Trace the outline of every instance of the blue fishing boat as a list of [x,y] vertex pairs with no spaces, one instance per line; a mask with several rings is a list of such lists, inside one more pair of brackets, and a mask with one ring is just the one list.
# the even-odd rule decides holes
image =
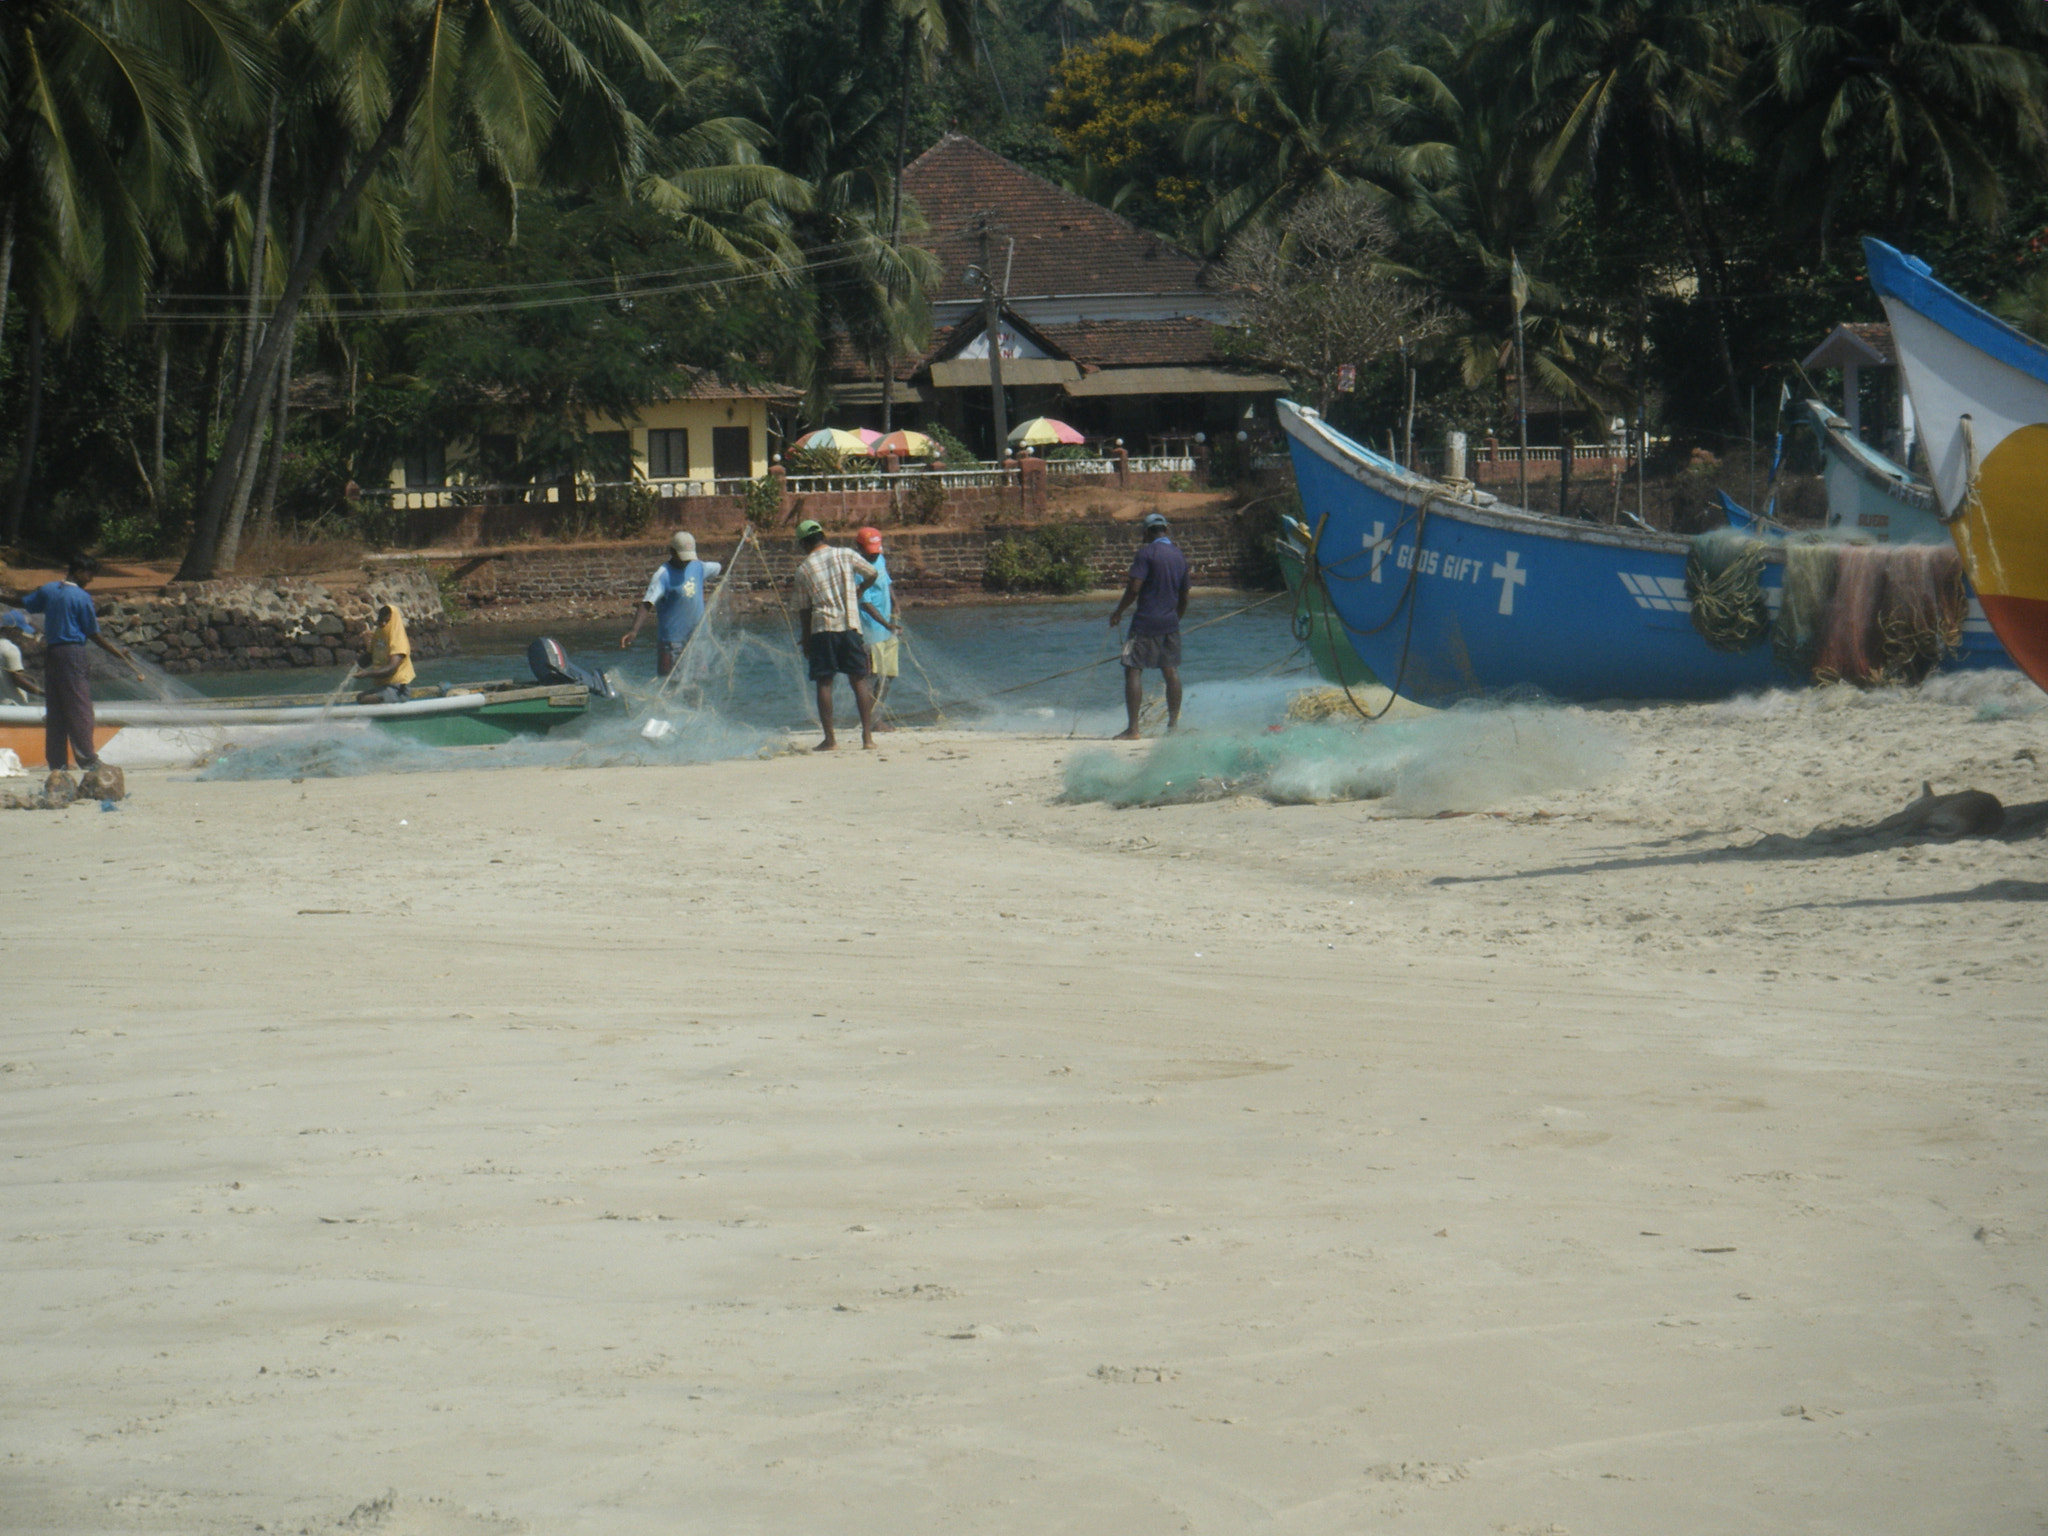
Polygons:
[[[1769,644],[1732,652],[1711,647],[1694,626],[1686,582],[1691,541],[1674,535],[1560,518],[1509,506],[1473,486],[1445,484],[1413,472],[1332,429],[1312,410],[1283,401],[1278,407],[1313,543],[1306,579],[1320,584],[1362,662],[1403,697],[1430,704],[1505,692],[1536,692],[1565,701],[1713,699],[1776,686],[1804,686],[1811,677],[1779,665]],[[2008,664],[1972,602],[1960,641],[1943,664],[1949,668]],[[1783,587],[1784,544],[1770,540],[1761,571],[1762,598],[1775,609]]]

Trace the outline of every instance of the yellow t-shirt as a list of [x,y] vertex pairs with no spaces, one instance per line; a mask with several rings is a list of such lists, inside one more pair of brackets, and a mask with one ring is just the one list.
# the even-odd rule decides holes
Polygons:
[[386,682],[391,686],[409,685],[417,676],[410,657],[409,641],[401,612],[393,606],[389,620],[369,633],[369,648],[372,671],[381,670],[397,658],[399,665]]

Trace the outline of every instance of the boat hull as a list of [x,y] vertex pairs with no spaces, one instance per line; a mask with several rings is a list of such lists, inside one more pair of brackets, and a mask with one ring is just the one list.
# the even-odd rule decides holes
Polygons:
[[1848,423],[1820,401],[1807,401],[1806,408],[1821,451],[1828,508],[1827,526],[1869,538],[1879,544],[1945,544],[1951,536],[1936,513],[1931,489],[1903,467],[1855,438],[1848,430]]
[[1931,468],[1937,502],[1987,615],[2017,665],[2036,683],[2048,688],[2048,349],[1939,284],[1925,265],[1876,240],[1864,241],[1873,288],[1883,302]]
[[[1690,542],[1680,537],[1582,523],[1476,503],[1374,454],[1286,401],[1280,406],[1307,520],[1315,531],[1317,572],[1360,660],[1389,688],[1420,703],[1442,703],[1482,695],[1531,691],[1566,701],[1714,699],[1772,687],[1806,686],[1810,679],[1777,666],[1769,645],[1732,653],[1711,649],[1693,627],[1684,581]],[[1989,626],[1973,611],[1950,667],[2006,665],[2004,654],[1987,643]],[[1771,552],[1762,579],[1766,598],[1775,605],[1783,571],[1781,550]]]

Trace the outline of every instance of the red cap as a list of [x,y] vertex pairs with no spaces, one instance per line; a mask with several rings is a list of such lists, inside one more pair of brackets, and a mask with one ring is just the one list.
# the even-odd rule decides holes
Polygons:
[[883,544],[881,531],[871,526],[865,526],[857,530],[855,537],[856,548],[864,555],[873,555],[881,552]]

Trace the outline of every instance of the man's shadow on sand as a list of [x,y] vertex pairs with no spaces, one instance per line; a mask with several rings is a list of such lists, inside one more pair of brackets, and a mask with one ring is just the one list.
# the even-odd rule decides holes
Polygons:
[[[1959,834],[1941,830],[1939,819],[1913,815],[1920,802],[1878,823],[1820,828],[1801,837],[1770,833],[1750,844],[1593,861],[1494,875],[1437,877],[1429,883],[1439,886],[1496,883],[1554,877],[1733,863],[1828,859],[1929,844],[1946,845],[1969,841],[2025,842],[2048,834],[2048,800],[2005,807],[1997,830]],[[2048,882],[2000,879],[1970,889],[1906,897],[1863,898],[1832,903],[1800,903],[1801,907],[1861,908],[1975,902],[2048,901]],[[1696,831],[1651,846],[1668,847],[1702,841],[1719,834]]]

